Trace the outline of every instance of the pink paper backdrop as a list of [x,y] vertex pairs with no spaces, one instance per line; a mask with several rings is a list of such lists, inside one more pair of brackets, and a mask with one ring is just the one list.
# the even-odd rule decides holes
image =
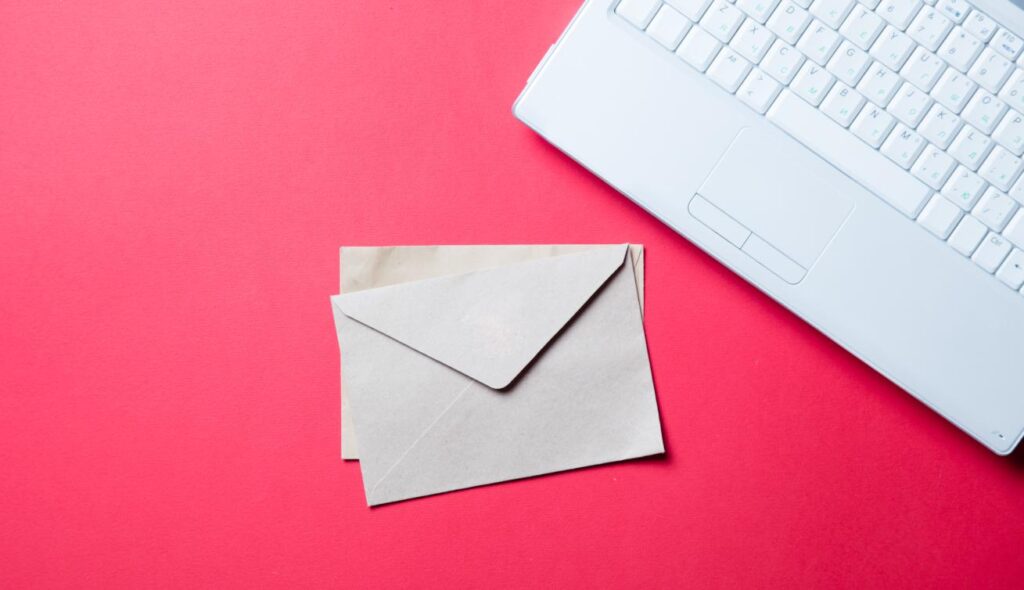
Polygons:
[[[731,586],[1018,587],[1024,571],[1024,461],[992,455],[567,159],[513,119],[510,106],[537,61],[572,16],[580,0],[462,2],[285,0],[0,1],[0,587],[65,587],[587,587]],[[337,289],[337,246],[348,244],[627,242],[647,244],[648,337],[669,456],[366,509],[357,464],[339,461],[338,355],[327,297]]]

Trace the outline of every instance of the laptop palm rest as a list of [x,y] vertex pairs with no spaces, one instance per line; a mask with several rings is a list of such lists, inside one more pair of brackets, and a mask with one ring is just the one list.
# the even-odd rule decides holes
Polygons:
[[794,142],[781,141],[777,134],[761,129],[746,128],[741,130],[690,202],[688,208],[691,214],[790,284],[799,283],[850,214],[854,205],[836,190],[837,183],[851,182],[824,161],[807,157],[806,149]]

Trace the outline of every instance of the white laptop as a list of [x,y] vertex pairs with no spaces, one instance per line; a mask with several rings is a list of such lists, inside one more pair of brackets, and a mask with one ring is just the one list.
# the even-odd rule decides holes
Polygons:
[[652,214],[833,339],[996,453],[1009,454],[1024,434],[1024,114],[1024,9],[1006,0],[610,0],[588,0],[541,62],[514,107],[515,116]]

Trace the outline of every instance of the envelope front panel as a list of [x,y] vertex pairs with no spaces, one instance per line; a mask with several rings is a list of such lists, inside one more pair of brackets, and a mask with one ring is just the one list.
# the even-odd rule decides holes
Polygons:
[[[350,293],[413,281],[486,269],[542,258],[582,252],[600,247],[600,245],[444,245],[440,246],[346,247],[340,249],[341,272],[341,293]],[[341,453],[343,459],[358,459],[357,443],[346,392],[344,371],[342,375],[341,414],[342,430]],[[629,249],[642,313],[644,294],[644,249],[642,245],[630,245]]]
[[390,338],[341,314],[336,308],[345,379],[356,432],[360,442],[360,459],[367,499],[371,505],[664,452],[661,432],[630,256],[625,263],[509,389],[494,391]]

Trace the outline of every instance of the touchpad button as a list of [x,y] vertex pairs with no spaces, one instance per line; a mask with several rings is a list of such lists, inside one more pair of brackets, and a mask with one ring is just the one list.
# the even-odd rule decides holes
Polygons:
[[809,154],[805,148],[791,141],[780,141],[778,136],[761,130],[747,128],[740,132],[698,191],[703,197],[776,249],[806,269],[810,268],[846,219],[853,207],[849,199],[836,193],[835,184],[842,175],[826,163]]

